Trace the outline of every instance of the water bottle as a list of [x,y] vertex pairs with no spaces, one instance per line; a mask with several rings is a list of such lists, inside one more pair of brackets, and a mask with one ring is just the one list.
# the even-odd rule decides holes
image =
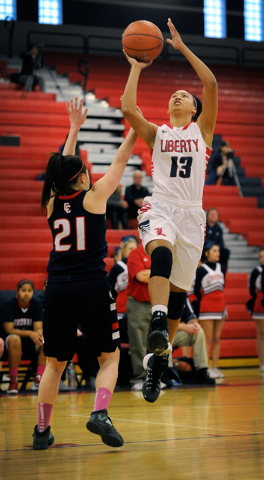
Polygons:
[[71,361],[68,366],[67,368],[68,378],[68,386],[70,390],[76,390],[77,388],[76,371],[74,363]]

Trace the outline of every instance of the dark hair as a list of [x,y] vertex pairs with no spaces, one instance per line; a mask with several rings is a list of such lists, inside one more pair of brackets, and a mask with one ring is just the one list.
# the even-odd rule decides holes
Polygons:
[[87,169],[80,157],[73,155],[67,155],[65,156],[59,153],[53,153],[50,158],[47,165],[41,199],[41,207],[43,212],[49,201],[51,193],[51,189],[56,195],[71,195],[77,191],[72,187],[77,183],[80,174],[86,173]]
[[215,243],[210,241],[207,241],[204,245],[204,250],[203,248],[204,253],[208,252],[213,246],[218,246],[218,247],[220,246]]
[[31,280],[27,279],[23,279],[19,281],[17,285],[17,291],[25,284],[30,284],[33,290],[34,290],[34,284]]
[[192,121],[196,122],[202,111],[202,103],[200,99],[194,94],[192,95],[194,99],[194,104],[196,108],[196,112],[193,116],[192,119]]
[[215,207],[211,207],[207,210],[206,215],[207,218],[209,214],[209,213],[214,210],[217,211],[219,217],[220,217],[220,213],[218,209]]

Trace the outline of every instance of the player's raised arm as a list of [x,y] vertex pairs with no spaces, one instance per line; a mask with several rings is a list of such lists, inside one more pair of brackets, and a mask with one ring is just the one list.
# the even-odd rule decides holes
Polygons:
[[156,132],[158,127],[154,124],[149,122],[138,112],[136,107],[137,103],[137,90],[139,78],[141,71],[145,68],[149,66],[153,62],[147,63],[139,62],[135,59],[129,56],[124,52],[125,55],[131,66],[131,68],[127,83],[122,98],[121,105],[121,109],[124,116],[134,130],[138,135],[141,138],[145,141],[151,151],[153,146],[155,139]]
[[66,106],[70,121],[70,128],[69,132],[63,151],[63,155],[75,155],[76,144],[79,131],[81,127],[86,119],[88,111],[88,107],[82,112],[83,103],[83,99],[80,100],[79,107],[78,104],[78,99],[76,96],[75,99],[71,99],[69,104],[66,104]]
[[201,130],[204,140],[211,147],[218,109],[218,90],[216,78],[208,67],[195,55],[191,51],[183,42],[177,30],[169,17],[168,24],[172,38],[166,40],[173,48],[178,50],[182,53],[192,66],[203,84],[202,112],[197,122]]

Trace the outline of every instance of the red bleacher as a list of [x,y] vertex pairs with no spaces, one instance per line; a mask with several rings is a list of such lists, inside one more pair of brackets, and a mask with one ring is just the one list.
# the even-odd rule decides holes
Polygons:
[[[40,208],[41,182],[36,181],[37,176],[45,169],[49,152],[56,150],[64,142],[69,126],[64,104],[55,102],[55,95],[38,92],[30,92],[25,100],[21,89],[17,85],[2,83],[0,87],[0,122],[2,135],[15,135],[20,137],[20,147],[0,147],[1,180],[0,187],[1,210],[0,255],[1,261],[0,290],[14,289],[20,277],[30,277],[35,283],[37,289],[43,289],[49,252],[52,246],[46,219],[41,215]],[[264,115],[264,96],[260,94],[264,88],[264,71],[259,69],[215,65],[213,69],[219,84],[219,111],[215,133],[223,135],[225,140],[229,140],[237,155],[241,156],[241,166],[245,167],[247,176],[261,176],[264,180],[264,169],[261,155],[262,151]],[[170,94],[175,90],[182,87],[201,95],[201,84],[187,63],[161,60],[153,63],[151,67],[143,71],[139,82],[138,101],[147,119],[158,124],[168,122],[167,107]],[[243,273],[233,274],[227,273],[225,289],[229,316],[225,323],[221,343],[221,357],[257,357],[255,325],[244,306],[248,296],[248,275]],[[259,226],[263,221],[262,212],[257,207],[257,198],[241,198],[236,187],[206,186],[204,192],[204,209],[215,206],[219,209],[221,218],[233,232],[241,233],[251,245],[264,245],[264,234]],[[104,57],[104,63],[100,57],[90,55],[90,72],[86,89],[93,90],[98,98],[107,98],[111,107],[120,107],[120,96],[124,89],[129,71],[129,65],[123,57]],[[47,63],[58,64],[58,72],[64,74],[69,72],[71,81],[83,80],[76,70],[77,55],[61,55],[53,53],[45,55]],[[109,256],[106,260],[107,270],[111,268],[113,261],[111,257],[115,245],[119,245],[122,235],[137,234],[137,230],[124,231],[107,229]],[[150,174],[151,157],[144,142],[139,139],[134,152],[141,156],[146,173]],[[103,174],[92,174],[92,182],[97,181]],[[87,152],[82,152],[88,165]],[[124,121],[126,131],[129,125]],[[250,86],[250,97],[247,91]]]

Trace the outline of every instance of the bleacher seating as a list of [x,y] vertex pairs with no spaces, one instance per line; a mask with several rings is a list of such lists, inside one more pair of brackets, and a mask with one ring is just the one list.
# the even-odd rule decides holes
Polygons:
[[[27,99],[22,98],[20,86],[0,83],[0,122],[2,135],[19,135],[20,147],[0,146],[1,178],[0,182],[2,206],[0,214],[2,227],[0,234],[0,248],[1,264],[0,289],[14,289],[17,282],[21,277],[30,277],[35,283],[37,289],[42,289],[46,273],[46,266],[51,244],[51,237],[45,217],[41,216],[39,202],[42,184],[35,179],[44,170],[47,162],[46,154],[57,149],[64,141],[69,127],[64,104],[56,103],[54,93],[29,92]],[[247,176],[261,176],[264,185],[264,169],[261,157],[263,137],[264,109],[264,97],[260,94],[264,88],[264,69],[216,66],[212,68],[218,80],[219,90],[219,112],[215,131],[231,144],[241,158],[241,165],[245,170]],[[147,119],[158,124],[168,122],[167,107],[170,94],[181,86],[201,96],[201,85],[186,62],[155,61],[151,67],[143,71],[139,84],[138,103]],[[221,358],[257,357],[255,325],[245,308],[245,302],[248,297],[248,275],[244,273],[227,273],[226,294],[229,316],[224,327],[221,344]],[[240,197],[237,187],[206,186],[204,193],[204,209],[215,206],[219,209],[221,218],[232,232],[242,233],[250,245],[264,245],[263,210],[257,208],[257,197]],[[107,100],[110,106],[120,108],[120,96],[123,92],[130,66],[124,58],[106,56],[103,63],[101,57],[90,55],[90,72],[86,89]],[[69,54],[60,55],[54,53],[46,55],[46,61],[58,65],[58,73],[68,74],[73,82],[83,79],[76,71],[77,56]],[[121,236],[130,232],[108,229],[109,256],[106,261],[108,271],[113,263],[111,256],[114,246],[119,244]],[[149,176],[151,158],[146,145],[139,139],[135,151],[143,159],[143,167]],[[103,173],[93,173],[92,182],[96,181]],[[129,125],[124,120],[125,132]],[[137,230],[130,230],[131,234],[137,234]]]

